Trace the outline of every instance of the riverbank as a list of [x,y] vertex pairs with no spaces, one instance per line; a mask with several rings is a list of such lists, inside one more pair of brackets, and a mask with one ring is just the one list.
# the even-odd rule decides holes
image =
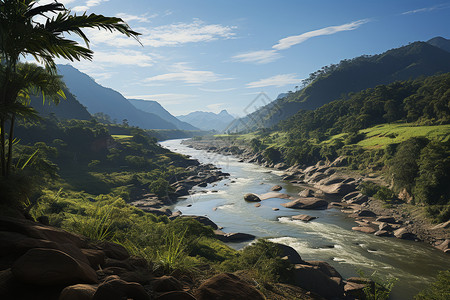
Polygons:
[[356,221],[353,230],[380,236],[390,236],[395,238],[416,240],[425,242],[449,254],[450,226],[449,222],[441,224],[432,224],[426,217],[421,207],[402,202],[388,204],[383,201],[362,195],[358,189],[360,182],[374,182],[380,184],[385,184],[383,176],[373,174],[364,175],[360,172],[350,171],[345,168],[346,159],[341,157],[330,163],[320,162],[313,166],[296,166],[290,167],[282,163],[273,164],[267,161],[261,153],[255,153],[247,146],[238,144],[222,139],[211,139],[203,138],[199,140],[191,139],[182,142],[189,147],[223,155],[232,155],[238,157],[240,161],[252,163],[281,170],[285,173],[284,180],[292,184],[297,185],[305,189],[313,189],[309,195],[325,199],[330,203],[329,207],[338,208]]

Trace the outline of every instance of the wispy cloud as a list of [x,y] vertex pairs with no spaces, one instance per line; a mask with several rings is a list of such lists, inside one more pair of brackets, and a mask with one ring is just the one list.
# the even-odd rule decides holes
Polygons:
[[[190,23],[180,23],[155,27],[150,29],[146,28],[133,28],[137,31],[141,33],[140,40],[143,46],[154,47],[177,46],[189,43],[209,42],[220,39],[228,39],[235,36],[234,26],[225,26],[218,24],[207,24],[200,20],[196,19]],[[93,44],[105,44],[114,47],[134,47],[138,44],[134,39],[128,38],[117,32],[101,31],[94,29],[90,29],[86,31],[90,39]],[[127,20],[133,20],[145,22],[145,18],[150,18],[145,16],[123,15],[118,15],[129,19]]]
[[239,54],[232,57],[233,61],[246,62],[260,64],[264,64],[272,62],[280,58],[282,56],[275,50],[258,50],[260,51],[255,51]]
[[297,79],[296,74],[280,74],[282,75],[277,75],[267,78],[252,82],[246,84],[247,88],[257,88],[271,86],[281,87],[290,84],[297,84],[302,80],[298,78]]
[[303,33],[299,35],[291,36],[279,40],[277,44],[273,45],[271,50],[261,50],[248,52],[236,55],[232,57],[232,60],[240,62],[246,62],[258,64],[264,64],[272,62],[277,60],[281,57],[280,50],[284,50],[288,49],[293,46],[304,42],[310,38],[315,37],[327,35],[331,35],[339,32],[346,31],[354,30],[358,28],[362,25],[370,21],[369,19],[364,19],[336,26],[331,26]]
[[422,8],[408,11],[401,13],[403,15],[413,14],[425,12],[430,12],[436,10],[447,8],[450,8],[450,6],[447,2],[447,4],[442,4],[429,7]]
[[219,93],[222,92],[226,92],[236,90],[236,88],[232,88],[220,89],[216,89],[200,88],[201,87],[197,88],[202,91],[209,92],[215,92]]
[[180,81],[184,82],[188,84],[203,84],[205,83],[231,79],[232,78],[225,78],[220,75],[215,73],[211,71],[206,71],[194,70],[186,65],[186,63],[178,63],[173,66],[174,72],[158,75],[151,77],[145,79],[144,82],[148,83],[166,81]]
[[286,37],[278,41],[278,43],[271,48],[278,50],[284,50],[289,48],[295,45],[302,43],[311,38],[319,36],[330,35],[340,32],[345,31],[349,31],[354,30],[358,28],[369,21],[368,19],[363,19],[356,21],[336,26],[331,26],[320,29],[307,32],[299,35]]
[[150,20],[157,17],[159,15],[157,14],[151,14],[133,15],[125,13],[118,13],[117,15],[116,13],[116,17],[120,18],[126,22],[130,22],[134,21],[142,23],[148,23],[152,22]]
[[[97,6],[104,2],[106,2],[110,0],[87,0],[84,5],[78,6],[73,7],[72,10],[75,12],[84,12],[88,10],[89,8]],[[71,2],[73,1],[69,1],[69,3]]]
[[144,67],[148,67],[154,65],[155,61],[155,57],[143,53],[139,51],[129,50],[123,50],[119,52],[113,52],[95,51],[93,61],[96,63],[103,63],[119,65],[132,65]]
[[228,39],[235,36],[234,29],[237,27],[231,26],[225,26],[218,24],[208,24],[196,18],[192,23],[182,23],[160,26],[143,32],[142,43],[147,46],[155,47],[172,46],[177,46],[183,44],[189,43],[213,41],[221,38]]

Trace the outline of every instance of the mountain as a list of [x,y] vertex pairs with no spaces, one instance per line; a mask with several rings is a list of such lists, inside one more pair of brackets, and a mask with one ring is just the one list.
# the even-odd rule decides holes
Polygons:
[[176,129],[175,125],[154,114],[142,111],[133,106],[126,98],[116,91],[112,89],[104,87],[95,82],[92,78],[69,65],[58,65],[58,73],[63,76],[63,79],[69,89],[76,97],[80,103],[84,105],[91,114],[101,112],[106,114],[120,123],[126,119],[131,126],[137,126],[146,129]]
[[215,130],[220,132],[225,130],[235,119],[232,115],[229,114],[226,110],[222,110],[221,112],[217,114],[210,112],[197,111],[190,113],[186,115],[177,116],[178,119],[184,122],[186,122],[195,126],[202,130],[206,130],[207,131],[211,130]]
[[450,52],[450,40],[442,37],[437,37],[430,39],[427,43],[439,48],[448,52]]
[[188,123],[181,121],[171,114],[165,109],[156,101],[147,100],[131,99],[127,99],[130,103],[140,110],[146,112],[155,114],[161,118],[175,125],[178,129],[183,130],[197,130],[199,129]]
[[66,89],[63,90],[67,99],[62,99],[58,105],[48,102],[43,103],[42,97],[32,97],[31,101],[32,107],[36,109],[41,116],[48,116],[53,113],[57,118],[64,119],[72,119],[87,120],[91,119],[91,116],[85,107]]
[[445,73],[450,71],[450,53],[439,48],[424,42],[416,42],[405,46],[387,51],[378,55],[369,56],[365,55],[349,60],[344,60],[336,65],[327,66],[311,74],[307,81],[307,86],[298,91],[289,93],[284,97],[274,101],[236,122],[232,129],[234,131],[254,130],[263,127],[270,127],[285,119],[290,117],[300,110],[312,110],[341,97],[341,95],[356,92],[382,84],[388,84],[397,80],[413,79],[422,76],[429,76],[440,72]]

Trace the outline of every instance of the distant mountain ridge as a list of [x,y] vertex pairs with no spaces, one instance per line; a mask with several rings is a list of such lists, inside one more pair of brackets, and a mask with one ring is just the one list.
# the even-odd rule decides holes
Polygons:
[[56,105],[47,101],[43,104],[42,97],[32,97],[31,102],[31,106],[42,116],[47,117],[53,114],[60,119],[72,119],[87,120],[91,119],[91,114],[87,111],[86,107],[81,104],[71,92],[64,88],[64,93],[67,99],[61,99],[60,104]]
[[226,110],[222,110],[220,113],[216,114],[212,112],[208,112],[198,111],[192,112],[186,115],[177,116],[178,119],[193,125],[199,129],[208,131],[211,130],[215,130],[221,132],[225,130],[235,119],[232,115],[229,114]]
[[450,52],[450,40],[442,37],[436,37],[427,41],[428,44],[432,45],[448,52]]
[[441,72],[450,72],[450,53],[440,48],[424,42],[416,42],[402,47],[389,50],[379,55],[367,56],[362,56],[349,60],[343,60],[337,65],[333,65],[327,68],[310,82],[306,87],[274,101],[243,118],[237,120],[231,130],[236,131],[251,131],[263,127],[270,127],[290,117],[300,110],[311,110],[337,99],[343,94],[356,92],[382,84],[387,84],[399,80],[413,79],[422,76],[429,76]]
[[133,99],[127,99],[130,103],[140,110],[158,115],[161,118],[175,125],[178,129],[183,130],[200,130],[188,123],[182,121],[178,119],[167,111],[161,104],[156,101],[149,100]]
[[112,89],[104,87],[95,82],[92,78],[76,69],[70,65],[57,65],[59,74],[63,76],[63,80],[66,84],[72,94],[74,94],[79,102],[86,107],[90,114],[94,114],[100,112],[107,114],[114,120],[115,118],[119,122],[126,119],[130,125],[139,127],[145,129],[178,129],[175,125],[152,113],[142,111],[133,106],[127,99],[118,92]]

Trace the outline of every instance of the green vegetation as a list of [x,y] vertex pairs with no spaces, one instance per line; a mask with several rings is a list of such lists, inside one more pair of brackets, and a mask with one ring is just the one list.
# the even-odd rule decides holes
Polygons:
[[366,278],[370,280],[373,284],[366,285],[366,287],[362,290],[364,291],[365,299],[370,300],[384,300],[388,299],[393,287],[394,287],[395,283],[398,279],[393,277],[390,277],[386,279],[381,278],[376,272],[376,271],[369,276],[365,275],[363,271],[358,271],[360,277]]
[[445,271],[440,271],[435,282],[429,285],[429,287],[422,291],[417,295],[415,297],[416,300],[444,300],[450,298],[450,269]]
[[[1,36],[0,51],[0,85],[0,157],[1,177],[7,177],[11,175],[12,158],[12,151],[14,144],[14,129],[17,116],[29,117],[35,113],[29,106],[30,95],[42,95],[57,103],[60,97],[64,98],[63,85],[60,79],[56,74],[55,58],[63,58],[71,61],[85,59],[92,59],[93,51],[89,49],[89,40],[82,30],[86,28],[104,29],[110,31],[116,31],[130,37],[137,38],[140,34],[131,30],[122,19],[93,14],[73,15],[63,4],[56,2],[44,5],[39,5],[38,1],[32,0],[17,1],[13,0],[5,0],[0,3],[0,32]],[[44,64],[46,69],[30,64],[21,64],[19,58],[27,55],[32,56],[38,61]],[[86,46],[81,46],[77,41],[68,39],[71,34],[75,34],[82,39]],[[7,124],[9,128],[8,144],[6,146],[6,134]]]

